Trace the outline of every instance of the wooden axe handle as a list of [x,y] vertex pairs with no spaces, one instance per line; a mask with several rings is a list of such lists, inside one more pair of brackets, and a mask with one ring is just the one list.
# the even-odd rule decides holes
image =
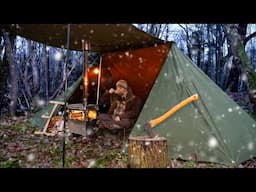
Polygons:
[[176,105],[167,112],[161,116],[155,119],[150,121],[149,124],[150,122],[151,128],[152,128],[156,126],[168,118],[176,112],[190,103],[194,101],[197,101],[199,98],[198,94],[195,94],[191,96],[181,102],[180,103]]
[[148,132],[149,137],[154,137],[155,135],[153,131],[152,132],[152,128],[156,126],[164,121],[176,112],[190,103],[194,101],[200,100],[198,94],[195,94],[182,101],[178,104],[176,105],[168,111],[159,117],[148,122],[144,125],[144,130]]

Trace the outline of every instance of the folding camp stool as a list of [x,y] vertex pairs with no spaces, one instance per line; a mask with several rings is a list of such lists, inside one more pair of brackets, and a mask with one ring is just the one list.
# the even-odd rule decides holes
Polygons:
[[38,134],[43,134],[49,136],[53,136],[57,133],[47,133],[47,129],[52,118],[55,112],[58,105],[63,105],[66,103],[58,101],[51,101],[53,100],[49,101],[50,104],[54,104],[54,105],[51,111],[49,116],[43,115],[42,114],[41,118],[46,118],[47,120],[47,121],[43,129],[43,131],[36,131],[33,133]]

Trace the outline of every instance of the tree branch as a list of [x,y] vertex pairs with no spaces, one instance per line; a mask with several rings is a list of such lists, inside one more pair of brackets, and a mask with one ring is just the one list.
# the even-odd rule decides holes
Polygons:
[[254,32],[245,38],[244,42],[244,46],[245,46],[247,42],[251,39],[256,36],[256,31]]

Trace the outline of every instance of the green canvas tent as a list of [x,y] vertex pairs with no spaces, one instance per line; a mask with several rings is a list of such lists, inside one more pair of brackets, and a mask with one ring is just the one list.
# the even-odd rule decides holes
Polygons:
[[168,142],[170,157],[175,158],[190,159],[192,154],[196,154],[198,161],[203,161],[221,163],[228,165],[237,165],[256,155],[256,122],[242,109],[232,100],[187,57],[182,51],[177,48],[173,43],[167,57],[156,80],[131,134],[132,136],[144,135],[143,125],[150,120],[160,116],[166,112],[172,107],[188,97],[196,93],[199,94],[199,100],[188,105],[178,111],[168,119],[153,129],[158,134],[167,138]]
[[[142,126],[147,122],[160,116],[177,104],[188,97],[196,93],[199,95],[199,100],[188,105],[178,111],[168,119],[153,128],[156,133],[160,136],[166,137],[168,142],[169,154],[171,158],[181,158],[187,160],[191,159],[191,155],[196,155],[198,161],[203,161],[220,163],[228,165],[237,165],[255,156],[256,154],[256,122],[232,100],[210,79],[180,50],[179,50],[174,42],[165,42],[151,36],[137,29],[131,25],[99,25],[101,24],[93,25],[78,24],[80,25],[71,25],[72,37],[71,49],[79,49],[78,40],[82,38],[87,38],[91,41],[92,49],[103,53],[102,66],[108,69],[113,78],[114,82],[121,78],[127,80],[133,91],[143,99],[144,105],[130,136],[140,136],[146,134]],[[60,25],[20,25],[16,34],[51,45],[61,47],[64,43],[66,38],[65,33],[65,25]]]

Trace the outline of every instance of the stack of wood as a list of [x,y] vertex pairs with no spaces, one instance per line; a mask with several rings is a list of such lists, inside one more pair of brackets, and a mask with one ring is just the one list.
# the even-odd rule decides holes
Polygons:
[[47,132],[50,133],[56,133],[57,131],[61,131],[63,128],[62,121],[63,123],[63,117],[61,116],[55,116],[53,117],[52,117],[48,126]]

